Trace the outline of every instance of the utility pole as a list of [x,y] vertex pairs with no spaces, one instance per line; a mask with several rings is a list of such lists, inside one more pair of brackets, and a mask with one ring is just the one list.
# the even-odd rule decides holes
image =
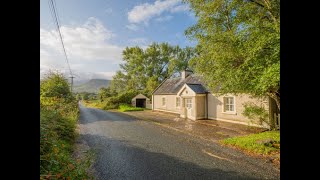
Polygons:
[[70,85],[71,93],[72,93],[73,84],[73,80],[75,77],[71,75],[70,79],[71,77],[71,87]]

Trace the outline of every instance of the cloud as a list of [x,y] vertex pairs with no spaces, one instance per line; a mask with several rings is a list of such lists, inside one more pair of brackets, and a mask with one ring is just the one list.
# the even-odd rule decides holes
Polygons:
[[92,79],[112,79],[112,76],[116,75],[115,74],[115,72],[96,72],[92,74]]
[[[67,26],[63,25],[61,27],[61,32],[63,36],[64,43],[72,70],[77,71],[95,71],[100,73],[105,73],[103,69],[106,69],[106,72],[109,72],[111,67],[116,67],[121,61],[123,47],[110,43],[110,40],[117,36],[105,27],[98,19],[91,17],[84,23],[80,25]],[[60,69],[68,73],[66,63],[58,33],[56,30],[51,30],[43,28],[40,28],[40,74],[49,69]]]
[[128,12],[128,21],[131,23],[140,23],[144,22],[146,25],[150,19],[156,16],[158,16],[162,14],[163,12],[168,11],[169,11],[178,5],[181,1],[182,0],[166,0],[162,1],[158,0],[152,4],[146,3],[139,5],[135,6],[132,10]]
[[174,17],[170,15],[166,15],[168,16],[159,17],[155,19],[155,21],[160,22],[168,21],[172,19]]
[[[77,72],[73,73],[75,74],[75,81],[83,80],[98,79],[107,79],[111,80],[112,78],[112,76],[114,76],[116,72],[112,71],[108,71],[104,72]],[[81,77],[81,79],[78,78]]]
[[131,25],[126,25],[127,28],[133,31],[135,31],[139,30],[139,27],[138,26],[134,24],[129,24]]
[[138,45],[142,46],[143,45],[147,45],[149,42],[150,41],[146,38],[134,38],[129,40],[131,44],[132,42],[134,45]]
[[174,13],[177,12],[189,11],[190,9],[189,5],[187,4],[181,4],[183,5],[176,6],[171,9],[170,12]]

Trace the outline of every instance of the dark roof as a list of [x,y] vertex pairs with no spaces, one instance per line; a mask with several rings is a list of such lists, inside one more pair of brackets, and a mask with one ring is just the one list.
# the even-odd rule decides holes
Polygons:
[[203,84],[186,84],[197,94],[203,94],[207,92],[207,90],[201,85]]
[[[184,79],[180,78],[182,77],[172,78],[167,79],[152,93],[156,95],[163,94],[177,94],[184,84],[189,84],[189,87],[191,84],[196,91],[194,92],[198,91],[201,93],[205,92],[207,91],[204,85],[201,81],[200,78],[193,74],[191,75],[190,75]],[[194,86],[194,85],[198,85],[199,86]]]

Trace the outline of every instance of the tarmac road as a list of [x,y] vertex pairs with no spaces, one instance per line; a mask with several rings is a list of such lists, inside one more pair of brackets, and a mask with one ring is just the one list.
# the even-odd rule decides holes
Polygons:
[[217,143],[205,141],[192,136],[163,127],[151,122],[138,120],[132,117],[122,113],[107,111],[91,108],[86,108],[80,104],[80,122],[79,120],[80,134],[79,141],[86,144],[96,152],[96,160],[93,166],[95,173],[96,179],[182,179],[280,179],[280,171],[273,167],[272,164],[260,159],[251,157],[233,149],[221,146]]

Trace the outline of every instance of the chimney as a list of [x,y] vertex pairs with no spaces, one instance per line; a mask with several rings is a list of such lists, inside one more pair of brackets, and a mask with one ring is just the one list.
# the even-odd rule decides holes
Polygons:
[[188,76],[192,74],[192,71],[188,70],[184,70],[182,71],[181,72],[181,78],[184,79],[188,77]]

